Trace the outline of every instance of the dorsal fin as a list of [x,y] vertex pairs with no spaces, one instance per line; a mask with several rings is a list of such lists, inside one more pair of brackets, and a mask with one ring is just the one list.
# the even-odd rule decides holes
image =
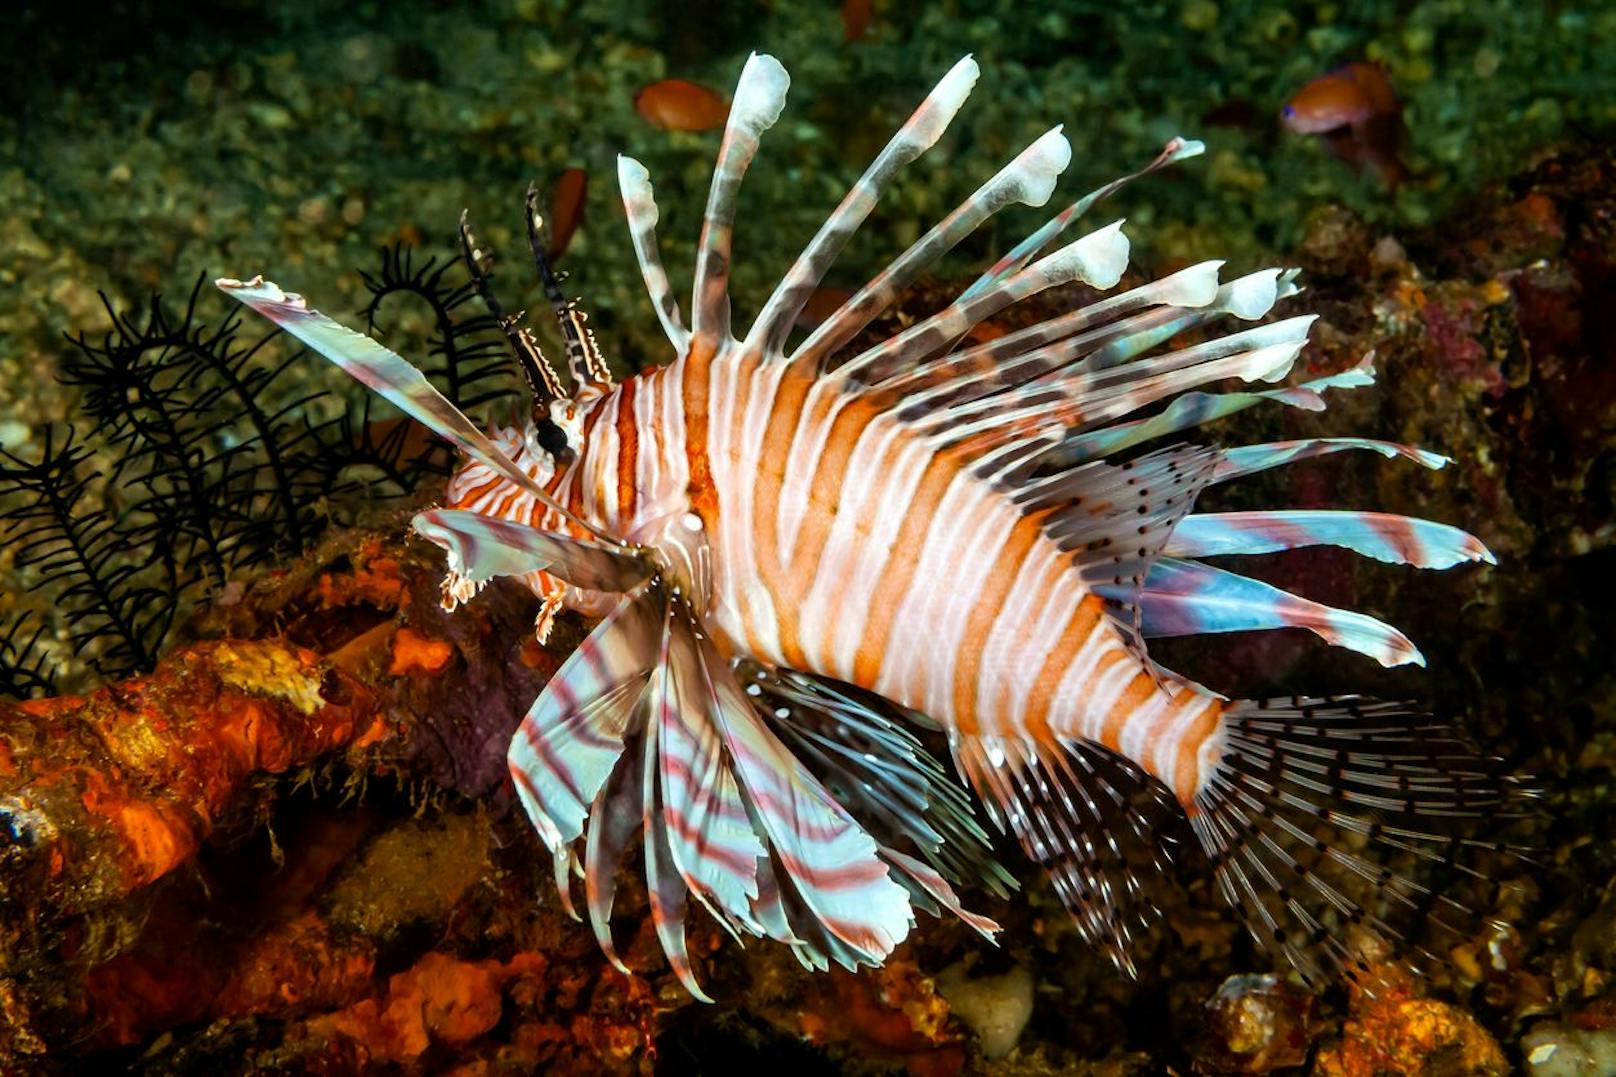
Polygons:
[[1070,162],[1071,147],[1057,125],[1040,137],[894,260],[821,325],[791,355],[792,366],[803,372],[820,372],[829,368],[838,350],[895,301],[899,293],[997,211],[1015,203],[1038,207],[1048,201],[1058,178]]
[[975,60],[968,55],[955,64],[873,161],[794,262],[764,306],[746,339],[747,348],[772,359],[780,354],[792,324],[849,238],[855,233],[875,207],[880,191],[902,168],[920,156],[940,138],[972,90],[979,73]]
[[712,179],[698,249],[692,299],[692,335],[716,350],[720,341],[730,338],[730,304],[727,288],[730,270],[736,198],[740,184],[756,152],[761,135],[778,120],[790,81],[785,69],[771,56],[753,53],[748,59],[737,86]]

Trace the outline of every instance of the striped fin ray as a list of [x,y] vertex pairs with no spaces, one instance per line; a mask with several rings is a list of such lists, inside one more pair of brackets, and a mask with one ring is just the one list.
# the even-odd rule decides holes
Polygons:
[[696,983],[684,939],[684,924],[691,893],[732,933],[766,934],[852,965],[879,963],[906,934],[912,920],[908,891],[895,880],[879,846],[767,726],[682,598],[655,580],[624,601],[559,671],[512,744],[511,763],[521,799],[556,859],[565,904],[572,844],[587,828],[583,856],[586,902],[593,930],[611,955],[609,919],[615,883],[611,877],[634,833],[622,823],[623,810],[638,794],[648,887],[658,936],[676,973],[695,997],[706,998]]
[[787,934],[798,941],[792,947],[793,955],[808,971],[825,972],[833,963],[850,972],[857,972],[860,968],[880,964],[858,948],[851,946],[829,930],[806,904],[789,875],[777,875],[775,881],[778,888],[776,896]]
[[449,572],[479,588],[494,576],[522,576],[539,570],[558,576],[578,588],[595,591],[626,593],[648,580],[653,568],[644,560],[593,542],[542,530],[499,517],[466,510],[434,509],[418,514],[411,523],[416,532],[445,550]]
[[1204,153],[1204,143],[1175,136],[1153,160],[1142,169],[1106,183],[1073,203],[1021,242],[980,277],[960,296],[963,301],[1007,279],[1031,262],[1072,223],[1081,217],[1095,204],[1129,183],[1166,166]]
[[[583,836],[582,869],[588,918],[604,951],[619,964],[609,931],[616,872],[635,833],[642,833],[647,883],[656,930],[673,970],[694,996],[705,999],[692,970],[684,929],[691,894],[732,934],[768,935],[808,951],[805,960],[836,960],[851,967],[880,963],[912,925],[909,882],[983,931],[995,926],[960,909],[952,890],[929,866],[910,873],[900,855],[875,841],[768,726],[681,596],[655,578],[628,595],[564,664],[528,713],[511,745],[509,762],[520,800],[555,860],[557,885],[564,906],[571,912],[570,875],[578,860],[574,844]],[[923,754],[903,761],[922,771],[936,764]],[[893,772],[887,777],[911,783],[917,779]]]
[[552,268],[547,252],[550,245],[549,231],[541,206],[541,194],[537,186],[530,184],[526,197],[526,219],[530,250],[564,342],[575,398],[609,391],[615,383],[580,304],[567,299],[561,288],[561,282]]
[[644,720],[634,721],[655,666],[664,613],[660,588],[647,583],[624,598],[557,671],[524,718],[512,740],[507,758],[516,790],[537,832],[559,862],[569,857],[571,843],[581,835],[589,809],[624,752],[625,736]]
[[939,917],[945,910],[990,941],[994,940],[1001,928],[997,922],[988,917],[967,911],[950,882],[930,864],[893,848],[884,845],[877,847],[881,858],[896,870],[896,878],[908,891],[911,904]]
[[[1323,411],[1326,405],[1322,394],[1328,390],[1360,388],[1374,383],[1373,353],[1346,370],[1298,385],[1267,390],[1214,394],[1194,391],[1177,396],[1164,410],[1150,417],[1071,433],[1045,455],[1043,462],[1050,466],[1066,466],[1111,457],[1148,442],[1224,418],[1264,402],[1276,402],[1307,411]],[[1233,476],[1223,472],[1216,472],[1214,482]]]
[[[1156,307],[1202,307],[1217,299],[1219,261],[1208,261],[993,340],[922,365],[870,363],[859,379],[883,392],[900,395],[905,415],[920,415],[944,403],[960,402],[1017,386],[1065,366],[1085,345],[1094,346],[1141,326],[1137,319],[1122,320],[1122,316]],[[1059,351],[1044,347],[1058,341],[1066,342]]]
[[1102,347],[1095,348],[1083,357],[1084,367],[1092,371],[1114,367],[1140,356],[1188,329],[1194,328],[1218,316],[1230,315],[1244,321],[1254,321],[1267,315],[1279,301],[1300,291],[1294,284],[1295,272],[1269,268],[1237,278],[1220,287],[1212,302],[1188,310],[1155,312],[1153,316],[1128,327],[1128,331],[1112,334]]
[[1028,296],[1064,284],[1080,282],[1102,290],[1116,285],[1128,262],[1129,244],[1119,221],[1087,235],[968,299],[962,298],[944,310],[859,355],[837,369],[839,378],[862,379],[872,367],[894,368],[912,365],[948,348],[975,325]]
[[1040,207],[1051,196],[1057,179],[1070,162],[1071,148],[1058,126],[1039,138],[878,274],[823,323],[792,354],[791,363],[800,370],[818,372],[828,369],[837,352],[895,300],[898,294],[996,211],[1014,203]]
[[1073,558],[1085,582],[1108,600],[1108,617],[1140,660],[1147,658],[1143,637],[1149,635],[1142,597],[1148,577],[1179,522],[1188,514],[1212,467],[1215,450],[1178,445],[1123,464],[1094,463],[1031,478],[1013,472],[1001,474],[999,482],[1013,502],[1025,512],[1041,515],[1043,530]]
[[872,213],[881,191],[901,169],[931,148],[949,125],[973,89],[979,73],[975,60],[968,55],[954,65],[884,148],[813,237],[769,297],[746,339],[747,349],[771,357],[780,355],[794,321],[848,240]]
[[785,70],[774,57],[753,53],[744,67],[734,97],[714,171],[698,249],[692,300],[694,337],[706,339],[714,346],[730,333],[730,305],[727,291],[737,193],[741,182],[757,150],[761,135],[776,122],[783,108],[790,80]]
[[[1249,322],[1265,315],[1279,299],[1296,291],[1289,274],[1267,269],[1221,284],[1217,276],[1223,263],[1211,260],[980,345],[916,367],[887,362],[864,379],[884,394],[900,394],[899,412],[909,422],[922,422],[928,417],[950,422],[955,415],[1005,408],[1033,399],[1047,406],[1065,403],[1067,414],[1059,420],[1069,426],[1078,424],[1082,396],[1123,379],[1141,377],[1138,368],[1119,374],[1098,373],[1138,356],[1190,328],[1226,314]],[[1219,342],[1213,339],[1202,352],[1160,357],[1145,372],[1157,371],[1175,359],[1213,357]],[[1235,333],[1237,344],[1250,339]]]
[[[1017,462],[1072,438],[1071,430],[1102,430],[1123,416],[1221,379],[1276,380],[1286,375],[1305,340],[1311,317],[1300,317],[1253,327],[1149,358],[1136,357],[1187,327],[1225,314],[1248,320],[1260,317],[1282,296],[1294,290],[1287,274],[1271,269],[1219,285],[1216,261],[1203,263],[982,345],[929,362],[913,361],[951,341],[925,336],[926,322],[849,364],[855,379],[867,383],[862,392],[891,403],[902,420],[924,432],[936,448],[961,447],[973,456]],[[930,340],[924,350],[907,347],[911,340]],[[999,288],[1014,287],[1016,277]]]
[[661,259],[655,231],[659,216],[648,171],[641,162],[620,154],[617,160],[619,185],[628,219],[631,239],[646,288],[663,329],[676,354],[682,354],[688,345],[689,331],[685,329],[669,278]]
[[468,210],[462,209],[459,221],[459,230],[462,258],[472,278],[472,282],[483,304],[505,335],[511,354],[517,359],[535,406],[542,406],[553,400],[565,399],[568,395],[553,366],[543,353],[531,330],[520,324],[521,315],[507,315],[492,284],[494,255],[478,238],[471,228]]
[[1235,377],[1245,381],[1276,381],[1288,374],[1295,357],[1300,353],[1316,315],[1301,315],[1245,330],[1156,357],[1079,374],[1080,418],[1087,424],[1107,421],[1209,382]]
[[567,511],[488,438],[413,365],[373,339],[345,327],[308,306],[302,296],[286,292],[272,282],[257,277],[245,282],[228,278],[216,279],[216,286],[265,317],[471,457],[488,466],[570,522],[612,545],[622,545],[591,523]]
[[[896,882],[880,847],[769,729],[685,607],[675,601],[663,645],[664,663],[652,684],[652,728],[647,738],[661,761],[655,768],[646,763],[644,799],[648,848],[648,877],[657,895],[653,907],[661,940],[682,980],[690,975],[682,934],[686,895],[693,892],[732,933],[766,934],[794,947],[805,964],[819,968],[831,959],[851,969],[881,962],[913,923],[908,892]],[[987,930],[991,924],[961,911],[960,916]],[[936,891],[957,905],[946,883]],[[703,997],[690,978],[685,983],[697,997]]]
[[1211,480],[1215,484],[1305,459],[1351,450],[1373,451],[1388,459],[1403,457],[1431,470],[1439,470],[1451,462],[1450,458],[1424,449],[1375,439],[1337,437],[1306,439],[1249,445],[1223,449]]
[[714,1001],[701,988],[694,974],[685,937],[685,916],[688,899],[687,885],[675,868],[666,826],[657,772],[657,763],[661,750],[658,742],[659,724],[648,723],[643,757],[641,761],[642,823],[644,835],[644,866],[648,898],[655,930],[671,969],[690,994],[702,1002]]
[[646,715],[642,713],[627,740],[622,762],[617,765],[590,807],[585,839],[584,882],[587,914],[593,932],[604,954],[619,971],[628,974],[629,970],[617,953],[610,930],[610,917],[615,897],[619,869],[635,836],[644,830],[643,801],[644,767],[631,761],[646,759]]
[[[1232,632],[1292,627],[1305,628],[1332,644],[1360,652],[1389,667],[1409,663],[1424,665],[1423,655],[1401,632],[1369,616],[1316,603],[1254,579],[1191,561],[1163,557],[1154,563],[1137,598],[1143,636],[1154,637]],[[1096,589],[1108,597],[1127,597],[1117,587],[1103,585]]]
[[890,878],[886,865],[879,858],[875,841],[767,726],[704,632],[695,642],[712,692],[710,706],[747,804],[769,846],[787,908],[795,896],[804,913],[862,964],[879,963],[907,934],[912,918],[906,891]]
[[956,764],[986,805],[997,827],[1016,836],[1029,858],[1046,868],[1057,892],[1087,941],[1102,950],[1125,975],[1136,976],[1134,957],[1138,937],[1155,926],[1161,915],[1149,896],[1149,881],[1169,870],[1170,839],[1161,826],[1180,812],[1169,792],[1126,758],[1084,740],[1068,739],[1051,744],[1021,737],[955,736],[953,746]]
[[[758,863],[766,854],[750,820],[719,731],[719,698],[694,632],[675,629],[665,636],[661,670],[652,685],[650,712],[658,728],[659,781],[664,826],[674,866],[687,885],[732,933],[742,929],[755,935],[764,931],[751,916],[750,908],[757,895]],[[669,612],[671,618],[689,618],[683,601],[676,601]]]
[[1496,562],[1491,553],[1474,536],[1448,525],[1395,514],[1333,510],[1293,510],[1193,514],[1180,521],[1163,552],[1175,558],[1259,554],[1317,545],[1335,545],[1383,562],[1432,569],[1443,569],[1469,561]]
[[[1350,941],[1355,927],[1410,945],[1423,960],[1440,965],[1454,944],[1472,938],[1484,925],[1460,887],[1483,884],[1502,867],[1526,860],[1521,846],[1471,836],[1482,819],[1494,830],[1524,816],[1532,793],[1455,737],[1446,725],[1404,705],[1351,697],[1259,701],[1235,704],[1225,716],[1220,760],[1197,797],[1191,821],[1226,899],[1241,911],[1259,944],[1287,960],[1315,984],[1337,970],[1362,967]],[[1381,862],[1395,856],[1418,871],[1396,872]]]
[[940,409],[916,423],[939,445],[966,445],[978,453],[1035,438],[1043,439],[1051,427],[1097,426],[1201,386],[1221,380],[1274,381],[1286,376],[1305,343],[1307,331],[1315,316],[1308,315],[1270,323],[1148,359],[1096,371],[1075,370],[1067,374],[1035,380],[1017,388]]
[[770,670],[748,660],[737,668],[747,692],[771,718],[770,726],[882,846],[882,855],[920,886],[919,877],[893,855],[900,848],[912,848],[933,872],[950,882],[986,886],[1001,897],[1015,886],[1013,878],[993,859],[990,842],[975,818],[968,795],[906,726],[918,720],[888,701],[850,686],[789,669]]

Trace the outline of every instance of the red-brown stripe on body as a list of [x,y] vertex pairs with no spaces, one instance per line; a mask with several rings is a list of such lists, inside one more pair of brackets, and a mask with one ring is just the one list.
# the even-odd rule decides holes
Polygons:
[[813,379],[787,373],[778,385],[769,422],[766,427],[759,459],[758,481],[754,490],[752,521],[757,574],[772,594],[778,614],[780,647],[787,662],[800,663],[803,657],[796,606],[783,603],[788,574],[779,557],[779,522],[780,500],[793,441],[799,430],[806,425],[803,410]]
[[[581,424],[580,443],[586,447],[570,470],[573,479],[565,506],[572,513],[587,518],[592,514],[587,511],[585,492],[592,480],[589,474],[588,448],[591,444],[592,435],[608,397],[599,398],[585,413]],[[604,504],[604,491],[596,489],[590,492],[597,504]]]
[[[1148,671],[1141,668],[1134,675],[1112,705],[1103,720],[1101,742],[1114,750],[1120,750],[1126,725],[1146,703],[1156,696],[1159,690],[1156,678]],[[1135,760],[1144,766],[1148,760]]]
[[856,397],[835,415],[822,450],[815,463],[813,479],[809,487],[807,505],[794,544],[789,576],[784,582],[787,599],[794,607],[803,600],[812,584],[842,500],[842,491],[849,480],[848,467],[851,458],[867,427],[884,410],[880,405]]
[[997,556],[996,570],[988,578],[987,585],[978,594],[961,636],[955,661],[954,708],[958,720],[980,726],[982,717],[976,713],[982,660],[992,630],[1027,559],[1044,539],[1039,523],[1031,517],[1022,517],[1014,525]]
[[779,502],[793,441],[799,429],[805,426],[803,409],[812,383],[810,379],[787,374],[777,388],[770,421],[765,431],[760,458],[759,483],[754,495],[753,522],[760,573],[767,579],[778,579],[785,574],[778,556],[778,524]]
[[[1106,648],[1099,656],[1089,676],[1089,684],[1094,687],[1101,684],[1110,670],[1119,662],[1135,663],[1134,659],[1123,650],[1121,645]],[[1120,722],[1113,724],[1114,710],[1101,716],[1099,733],[1094,738],[1106,747],[1116,751],[1120,750],[1120,740],[1121,726]]]
[[1072,663],[1088,642],[1091,635],[1101,624],[1104,602],[1097,594],[1086,593],[1071,615],[1055,646],[1047,656],[1034,683],[1027,687],[1029,698],[1023,722],[1030,735],[1044,739],[1053,737],[1050,710],[1059,687]]
[[[879,405],[859,398],[846,403],[834,417],[827,415],[837,401],[826,393],[795,423],[787,423],[778,409],[772,418],[764,458],[786,460],[797,430],[813,430],[828,419],[831,424],[822,451],[814,462],[805,508],[787,565],[778,560],[780,494],[786,479],[784,465],[773,482],[762,484],[754,507],[755,539],[759,575],[776,599],[781,654],[788,663],[804,668],[813,668],[799,631],[801,605],[815,578],[841,499],[841,491],[848,478],[847,465],[862,433],[881,412]],[[808,379],[787,375],[781,387],[781,396],[801,409],[805,402]],[[784,446],[774,458],[768,453],[775,443]]]
[[1196,811],[1194,800],[1200,781],[1199,753],[1203,745],[1218,729],[1223,715],[1231,705],[1228,701],[1208,697],[1203,711],[1185,730],[1173,747],[1176,751],[1174,792],[1179,801],[1193,817]]
[[[935,455],[927,462],[893,544],[893,556],[870,604],[870,611],[855,658],[854,669],[856,682],[873,686],[878,680],[898,607],[914,580],[924,548],[924,541],[937,510],[960,470],[962,462],[952,453],[945,451]],[[973,733],[977,731],[974,725],[960,727],[963,732]]]
[[639,448],[638,425],[635,415],[635,401],[638,390],[638,378],[631,378],[618,385],[619,400],[617,413],[616,432],[618,440],[617,477],[617,513],[620,521],[633,521],[638,503],[638,454]]
[[699,515],[710,529],[717,515],[718,508],[708,455],[708,380],[716,346],[704,336],[692,340],[685,362],[682,391],[685,427],[685,448],[688,474],[687,495],[692,511]]

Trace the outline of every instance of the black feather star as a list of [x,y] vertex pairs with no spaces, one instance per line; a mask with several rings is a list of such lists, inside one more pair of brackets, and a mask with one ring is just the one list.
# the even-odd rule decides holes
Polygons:
[[[12,504],[5,514],[7,539],[18,567],[32,570],[66,615],[67,632],[77,653],[93,642],[99,647],[94,659],[98,668],[117,673],[152,667],[157,647],[172,622],[183,587],[170,549],[161,544],[131,542],[131,535],[141,530],[122,513],[106,506],[92,485],[97,476],[84,468],[92,452],[75,442],[72,429],[58,439],[55,430],[46,429],[42,457],[34,463],[0,450],[0,497]],[[38,639],[37,631],[14,661],[7,655],[7,680],[29,679],[19,673]]]
[[[84,421],[78,427],[47,431],[37,460],[0,450],[0,536],[13,551],[15,564],[62,613],[65,639],[102,679],[152,669],[170,632],[191,605],[222,588],[238,571],[292,556],[310,547],[333,522],[348,523],[364,503],[407,495],[427,476],[447,474],[453,455],[400,418],[372,414],[370,398],[337,409],[334,420],[310,419],[328,391],[303,389],[301,373],[312,368],[301,349],[286,348],[279,333],[244,337],[236,309],[210,325],[200,309],[204,274],[177,312],[154,295],[139,315],[119,311],[102,296],[114,327],[96,340],[79,334],[61,365],[63,383],[79,388]],[[427,348],[435,362],[427,373],[462,408],[484,407],[514,391],[497,320],[465,308],[476,293],[471,280],[451,280],[456,261],[416,263],[409,250],[384,249],[379,273],[364,276],[371,295],[363,316],[376,333],[401,299],[420,305],[430,326]],[[26,697],[57,689],[41,647],[46,622],[25,613],[0,623],[0,696]]]
[[49,669],[42,649],[38,645],[46,626],[30,612],[25,611],[7,617],[0,625],[0,698],[28,699],[52,695],[56,692],[54,676]]

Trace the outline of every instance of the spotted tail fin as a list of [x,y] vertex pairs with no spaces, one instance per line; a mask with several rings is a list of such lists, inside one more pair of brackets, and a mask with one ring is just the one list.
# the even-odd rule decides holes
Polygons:
[[1256,940],[1315,982],[1361,963],[1351,933],[1362,928],[1427,960],[1444,963],[1451,947],[1482,928],[1482,918],[1461,894],[1465,880],[1482,882],[1502,865],[1523,862],[1526,850],[1499,837],[1511,821],[1526,816],[1531,794],[1520,781],[1461,742],[1447,725],[1404,705],[1344,696],[1332,699],[1299,698],[1237,703],[1228,710],[1208,752],[1215,758],[1195,799],[1191,821],[1225,898],[1240,911]]

